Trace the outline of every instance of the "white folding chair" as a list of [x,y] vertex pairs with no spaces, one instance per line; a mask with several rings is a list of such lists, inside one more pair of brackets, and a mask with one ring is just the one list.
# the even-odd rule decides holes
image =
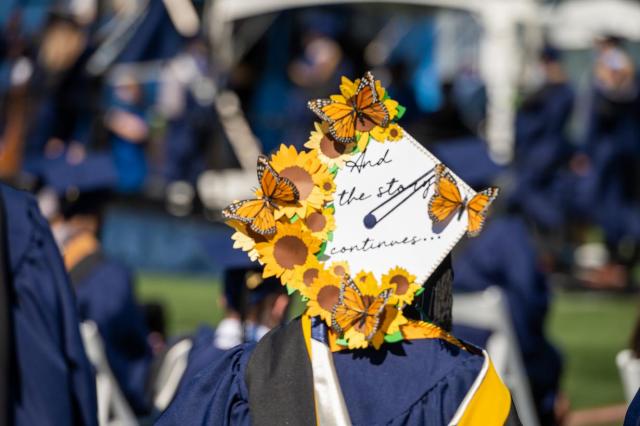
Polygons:
[[623,386],[625,397],[628,403],[631,402],[640,387],[640,359],[636,358],[631,349],[626,349],[619,352],[616,357],[616,362]]
[[193,344],[191,339],[183,339],[171,347],[166,353],[153,384],[154,406],[157,411],[161,413],[166,409],[172,400],[177,390],[188,363],[188,356]]
[[93,321],[86,321],[80,324],[80,330],[86,352],[89,359],[96,371],[96,382],[98,409],[98,420],[100,426],[133,426],[139,424],[133,411],[126,400],[115,377],[112,372],[105,353],[103,342],[96,325]]
[[538,426],[539,424],[531,391],[518,342],[513,327],[505,296],[502,290],[498,287],[493,286],[481,292],[454,294],[453,299],[453,324],[477,327],[491,332],[486,349],[491,358],[498,373],[511,391],[516,408],[524,426]]

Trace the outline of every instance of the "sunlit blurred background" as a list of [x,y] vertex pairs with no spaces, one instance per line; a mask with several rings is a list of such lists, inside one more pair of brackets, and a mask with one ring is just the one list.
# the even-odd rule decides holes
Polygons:
[[369,69],[407,110],[400,125],[462,175],[468,170],[471,185],[498,184],[504,192],[487,226],[487,235],[458,249],[460,276],[458,291],[480,292],[491,286],[501,287],[506,299],[505,321],[512,321],[515,334],[506,344],[521,354],[524,367],[513,371],[516,383],[524,383],[541,424],[620,425],[628,402],[640,383],[640,369],[635,362],[640,349],[637,331],[640,223],[640,2],[618,0],[419,0],[395,1],[243,0],[1,0],[0,5],[0,178],[36,194],[62,248],[67,227],[56,217],[62,205],[90,192],[102,211],[97,231],[104,253],[135,271],[138,303],[165,309],[166,327],[156,327],[164,340],[192,333],[200,323],[216,324],[222,316],[220,275],[228,263],[226,248],[231,233],[221,221],[220,209],[233,200],[246,197],[255,183],[255,158],[260,153],[271,153],[282,143],[304,147],[315,118],[306,107],[307,100],[336,92],[342,74],[355,79]]

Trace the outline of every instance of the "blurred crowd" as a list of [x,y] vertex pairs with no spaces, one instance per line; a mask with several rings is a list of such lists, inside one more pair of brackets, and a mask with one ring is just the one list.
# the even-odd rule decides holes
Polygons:
[[[513,163],[506,165],[493,161],[484,138],[487,96],[477,65],[477,40],[481,30],[468,15],[455,15],[461,48],[454,54],[440,48],[438,16],[430,10],[419,14],[400,8],[397,16],[355,6],[289,11],[242,22],[234,29],[232,65],[219,58],[196,19],[203,16],[204,2],[190,1],[197,28],[182,24],[165,2],[93,1],[73,1],[64,7],[53,1],[23,7],[11,1],[0,7],[0,178],[37,194],[41,210],[50,225],[76,293],[80,318],[95,320],[107,347],[109,363],[136,415],[149,414],[148,381],[153,358],[168,348],[159,306],[137,307],[130,270],[121,261],[110,258],[99,248],[104,207],[115,199],[133,202],[147,210],[219,220],[200,187],[210,171],[246,167],[242,151],[255,148],[269,154],[282,143],[304,146],[314,119],[306,108],[307,100],[335,92],[341,75],[355,77],[370,69],[407,111],[400,124],[476,190],[496,183],[503,191],[481,237],[463,243],[454,254],[454,291],[480,291],[494,284],[505,291],[538,414],[543,424],[560,424],[569,409],[558,388],[563,365],[562,356],[545,336],[545,322],[554,286],[599,290],[632,291],[637,286],[640,237],[640,74],[628,40],[604,33],[592,45],[588,84],[581,84],[567,72],[564,52],[548,43],[538,53],[534,77],[520,88],[517,106]],[[214,331],[204,328],[194,336],[194,349],[217,340],[226,349],[245,339],[257,339],[286,316],[284,294],[275,295],[259,295],[245,308],[248,295],[226,294],[226,320]],[[221,261],[228,270],[242,270],[225,278],[231,283],[252,279],[248,267],[227,259]],[[454,333],[483,346],[487,333],[461,328]],[[195,364],[211,359],[194,350]],[[101,287],[106,280],[111,283],[108,298]]]

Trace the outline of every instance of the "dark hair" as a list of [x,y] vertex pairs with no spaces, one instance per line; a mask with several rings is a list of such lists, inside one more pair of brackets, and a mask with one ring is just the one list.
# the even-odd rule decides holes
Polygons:
[[418,320],[424,320],[432,323],[447,331],[451,331],[452,323],[452,294],[453,272],[450,253],[436,269],[423,285],[424,290],[422,294],[415,299],[413,304],[405,308],[404,313],[407,318]]

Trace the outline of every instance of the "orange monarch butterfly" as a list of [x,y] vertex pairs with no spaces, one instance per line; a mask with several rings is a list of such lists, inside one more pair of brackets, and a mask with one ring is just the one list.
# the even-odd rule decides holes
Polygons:
[[383,310],[392,293],[392,289],[387,289],[380,292],[377,296],[363,295],[360,290],[348,274],[345,274],[342,280],[338,302],[334,307],[332,313],[332,327],[338,334],[343,335],[345,331],[353,327],[364,335],[367,341],[371,340],[377,331],[380,324],[380,318]]
[[435,192],[429,203],[428,211],[429,215],[433,222],[441,222],[445,220],[455,211],[459,211],[459,218],[466,209],[468,217],[467,235],[471,237],[477,236],[482,228],[486,217],[486,213],[489,207],[499,193],[499,188],[491,187],[476,194],[471,200],[463,199],[453,176],[446,169],[444,165],[438,164],[435,168]]
[[356,130],[367,129],[376,126],[387,127],[389,120],[389,114],[384,104],[378,97],[376,90],[374,77],[370,72],[366,72],[359,84],[354,95],[344,103],[335,101],[331,99],[318,99],[308,102],[308,107],[320,118],[329,123],[329,134],[337,141],[343,143],[356,142]]
[[262,193],[262,197],[258,199],[234,202],[222,211],[223,218],[237,220],[250,225],[250,229],[255,232],[262,235],[270,235],[274,234],[276,230],[274,212],[275,208],[279,207],[279,203],[294,203],[298,201],[299,197],[299,192],[295,185],[287,178],[279,175],[270,165],[267,157],[259,155],[257,165],[257,173],[261,188]]

